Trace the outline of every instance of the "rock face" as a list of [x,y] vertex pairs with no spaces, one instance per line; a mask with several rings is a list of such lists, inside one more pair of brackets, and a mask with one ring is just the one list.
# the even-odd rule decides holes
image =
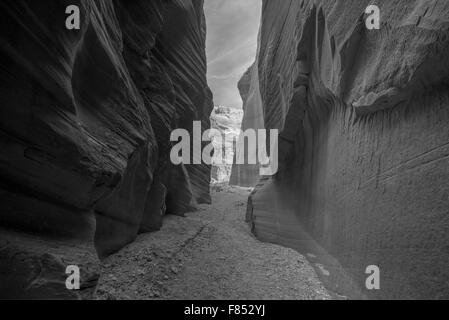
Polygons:
[[[133,240],[137,234],[158,229],[166,212],[181,215],[198,203],[210,201],[209,192],[210,167],[201,165],[173,166],[169,159],[171,130],[182,127],[192,132],[192,120],[203,121],[203,129],[210,128],[209,116],[213,106],[211,94],[206,82],[205,25],[202,0],[143,1],[107,0],[44,1],[10,1],[1,2],[0,19],[1,23],[0,62],[2,72],[0,90],[0,144],[2,148],[0,163],[2,211],[0,217],[0,298],[76,298],[90,296],[99,274],[98,259],[114,252]],[[68,291],[65,286],[67,265],[78,265],[81,270],[81,291]],[[70,4],[80,7],[81,30],[65,29],[66,9]]]
[[212,160],[212,168],[211,173],[212,181],[218,183],[228,183],[230,179],[233,160],[236,148],[236,143],[240,134],[240,130],[243,114],[243,110],[229,107],[220,106],[215,107],[211,115],[211,128],[216,129],[219,134],[212,136],[212,141],[214,148],[214,156]]
[[[244,114],[241,131],[244,132],[248,129],[264,129],[264,121],[261,96],[259,86],[258,60],[246,72],[238,83],[238,87],[243,103]],[[236,160],[232,168],[230,183],[232,185],[246,187],[254,187],[258,182],[260,178],[258,164],[248,164],[248,160],[243,164],[238,164]],[[250,148],[243,148],[245,149],[236,152],[244,152],[244,159],[248,159],[249,157]],[[242,134],[239,139],[243,139]],[[241,140],[239,145],[243,145]],[[255,154],[253,158],[257,158]]]
[[[260,239],[293,247],[309,255],[319,268],[324,280],[339,293],[359,297],[382,298],[449,298],[449,250],[449,216],[447,210],[449,206],[449,126],[449,1],[379,0],[381,30],[368,30],[365,25],[365,10],[372,0],[332,0],[326,1],[264,0],[258,59],[258,76],[265,128],[280,130],[279,155],[280,169],[277,175],[261,182],[249,200],[248,216],[254,232]],[[368,276],[365,272],[370,264],[380,268],[380,290],[366,290],[365,283]]]

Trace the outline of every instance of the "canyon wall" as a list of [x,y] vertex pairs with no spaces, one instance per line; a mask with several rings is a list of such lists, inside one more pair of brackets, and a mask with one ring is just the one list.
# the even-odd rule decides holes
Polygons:
[[[254,232],[259,239],[292,247],[307,255],[314,264],[323,281],[338,295],[362,298],[449,298],[449,214],[449,47],[449,2],[444,0],[325,0],[264,0],[259,45],[257,81],[260,87],[264,125],[267,129],[280,129],[279,153],[280,169],[275,176],[262,180],[251,196],[248,207],[248,219]],[[380,29],[368,30],[364,21],[369,17],[364,11],[371,3],[380,7]],[[367,266],[380,267],[380,290],[368,290],[365,285]]]
[[[231,185],[246,187],[254,187],[258,182],[261,177],[259,174],[259,164],[250,164],[248,160],[245,160],[244,163],[237,163],[238,158],[247,159],[251,156],[255,159],[257,159],[257,155],[249,155],[250,149],[247,141],[243,141],[244,138],[243,133],[249,129],[264,129],[264,122],[261,97],[259,86],[259,81],[258,62],[256,61],[246,72],[240,80],[238,84],[238,88],[243,102],[244,115],[241,127],[241,133],[239,138],[238,145],[245,145],[245,148],[238,149],[235,158],[234,165],[232,166],[230,182]],[[239,156],[238,152],[242,152],[243,154]]]
[[[210,168],[204,165],[175,166],[170,163],[170,131],[182,127],[191,132],[193,120],[202,121],[204,130],[210,127],[209,116],[213,106],[211,93],[206,83],[205,24],[202,0],[129,0],[22,1],[1,1],[0,21],[1,25],[0,62],[2,73],[0,81],[0,143],[2,150],[0,157],[0,192],[1,202],[0,225],[0,298],[77,298],[90,297],[95,288],[99,273],[99,259],[121,248],[135,238],[139,233],[160,229],[164,213],[182,215],[199,203],[210,202],[209,190]],[[66,290],[66,268],[70,264],[81,268],[81,291]],[[81,26],[79,30],[66,30],[66,8],[69,4],[80,7]]]

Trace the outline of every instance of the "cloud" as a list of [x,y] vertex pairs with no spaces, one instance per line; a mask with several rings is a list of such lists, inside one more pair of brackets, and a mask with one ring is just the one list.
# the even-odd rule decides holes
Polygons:
[[205,0],[205,10],[207,25],[207,40],[206,49],[208,60],[208,78],[209,84],[214,94],[214,100],[216,105],[224,105],[239,108],[243,106],[237,86],[238,81],[250,65],[254,62],[257,48],[257,36],[260,22],[261,6],[261,0]]

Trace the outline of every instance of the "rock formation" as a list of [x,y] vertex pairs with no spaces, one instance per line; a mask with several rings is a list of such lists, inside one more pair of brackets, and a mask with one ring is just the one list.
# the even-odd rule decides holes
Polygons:
[[[0,298],[71,298],[90,297],[99,275],[98,258],[114,252],[133,240],[137,234],[158,229],[165,213],[182,215],[197,203],[210,202],[209,191],[210,167],[203,165],[175,166],[169,161],[170,133],[175,128],[192,129],[192,121],[201,120],[203,129],[210,127],[209,116],[213,106],[211,94],[206,82],[205,25],[202,0],[134,0],[27,1],[9,0],[1,2],[0,19],[1,23],[0,62],[2,72],[0,90],[0,131],[2,151],[0,156],[1,194],[2,211],[0,217]],[[66,268],[69,264],[81,267],[81,291],[70,291],[65,288]],[[66,8],[69,4],[80,7],[81,27],[78,31],[65,29]]]
[[[377,298],[449,298],[449,250],[449,216],[447,211],[449,206],[449,139],[449,2],[444,0],[375,0],[380,9],[380,30],[367,30],[365,10],[372,0],[264,0],[256,73],[251,76],[259,82],[263,120],[266,129],[280,129],[279,155],[280,167],[278,174],[261,182],[249,199],[248,218],[254,232],[260,239],[293,247],[305,254],[316,264],[324,281],[338,293],[351,296]],[[365,283],[368,276],[365,272],[370,264],[380,268],[380,290],[367,290]]]
[[216,129],[221,134],[212,136],[212,142],[214,146],[214,157],[212,161],[211,177],[213,182],[220,183],[228,183],[230,179],[232,166],[237,140],[240,134],[240,130],[243,114],[243,110],[229,107],[220,106],[215,107],[211,115],[211,128]]
[[[264,123],[261,96],[259,86],[259,81],[258,62],[256,61],[246,72],[238,83],[238,87],[243,103],[244,115],[241,128],[241,132],[244,132],[248,129],[264,129]],[[231,173],[230,184],[232,185],[246,187],[254,187],[258,182],[260,178],[258,164],[249,164],[246,160],[244,164],[239,164],[235,160]],[[244,160],[249,158],[248,152],[251,152],[249,147],[239,151],[244,153]],[[241,140],[243,137],[241,134],[239,144],[244,145]],[[252,156],[256,159],[256,154]]]

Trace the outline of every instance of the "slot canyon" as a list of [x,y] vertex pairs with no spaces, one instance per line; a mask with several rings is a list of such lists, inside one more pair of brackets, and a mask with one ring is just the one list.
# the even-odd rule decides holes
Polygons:
[[[449,110],[449,1],[441,0],[259,0],[253,59],[231,85],[241,98],[243,111],[215,93],[221,82],[211,83],[211,59],[207,53],[208,25],[215,22],[205,7],[214,5],[215,14],[219,16],[223,0],[5,0],[0,2],[1,39],[0,44],[0,147],[0,299],[449,299]],[[211,139],[215,149],[213,164],[173,164],[170,158],[172,131],[183,128],[193,135],[192,122],[201,121],[202,133],[214,128],[225,137],[223,144]],[[236,164],[236,144],[246,130],[278,129],[278,170],[273,176],[260,176],[260,164]],[[374,3],[381,9],[380,29],[368,30],[366,8]],[[80,30],[65,29],[68,5],[80,7]],[[66,289],[67,266],[80,266],[80,290]],[[380,271],[380,289],[372,290],[366,286],[368,266],[377,266]]]

